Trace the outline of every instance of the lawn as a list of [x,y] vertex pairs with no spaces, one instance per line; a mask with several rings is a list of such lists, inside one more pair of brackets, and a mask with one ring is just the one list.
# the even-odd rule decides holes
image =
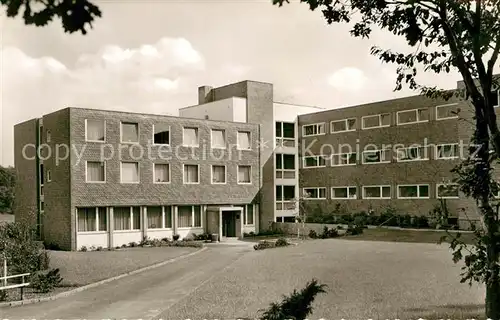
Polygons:
[[6,214],[0,213],[0,224],[7,222],[7,223],[12,222],[14,222],[14,215],[8,214]]
[[145,267],[186,254],[196,251],[198,248],[182,247],[150,247],[146,248],[126,248],[118,250],[108,251],[79,252],[57,251],[50,251],[50,268],[60,268],[61,275],[64,279],[62,284],[68,286],[78,286],[85,285]]
[[[347,236],[342,239],[353,240],[385,241],[396,242],[423,243],[431,243],[436,244],[442,236],[448,236],[445,231],[435,230],[404,230],[381,228],[375,228],[373,229],[365,229],[362,235]],[[472,244],[474,239],[474,234],[469,232],[465,233],[461,233],[460,239],[467,244]],[[452,238],[456,234],[452,233],[446,240],[446,242],[450,242]]]
[[415,319],[421,318],[436,319],[447,316],[464,318],[469,315],[481,315],[484,298],[484,288],[477,286],[469,286],[459,282],[460,266],[452,263],[451,254],[447,245],[416,243],[365,241],[354,241],[339,239],[308,240],[296,246],[251,252],[227,267],[167,311],[161,315],[163,319],[234,319],[240,317],[256,318],[259,314],[258,310],[267,307],[270,303],[279,301],[281,296],[302,287],[314,277],[328,286],[328,293],[319,296],[314,304],[314,312],[308,319]]

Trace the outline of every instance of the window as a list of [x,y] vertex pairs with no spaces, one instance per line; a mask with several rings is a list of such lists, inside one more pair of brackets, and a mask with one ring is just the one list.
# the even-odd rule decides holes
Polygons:
[[363,164],[380,163],[389,163],[390,161],[389,153],[390,149],[385,149],[383,150],[373,150],[363,151]]
[[386,127],[390,126],[391,122],[390,115],[390,113],[383,113],[385,114],[380,114],[362,117],[362,129],[368,129]]
[[285,216],[284,218],[283,216],[283,222],[288,223],[295,223],[295,219],[296,221],[295,217],[289,217]]
[[401,199],[428,199],[429,197],[429,185],[399,185],[398,188],[398,198]]
[[162,145],[169,145],[170,143],[170,126],[166,124],[154,124],[153,127],[153,144]]
[[40,184],[43,185],[45,181],[44,172],[44,165],[42,164],[40,164],[39,171],[40,169],[39,173],[40,177]]
[[47,174],[46,172],[47,178],[47,182],[51,182],[52,181],[51,176],[51,170],[47,170]]
[[303,134],[304,137],[308,136],[321,135],[325,134],[325,124],[323,123],[317,123],[319,124],[314,124],[306,125],[302,126]]
[[331,198],[334,199],[357,199],[357,187],[353,186],[349,187],[332,187],[331,190]]
[[295,186],[291,185],[277,185],[276,188],[276,210],[294,210],[295,208],[295,200],[296,196],[295,193]]
[[326,199],[326,188],[304,188],[303,191],[303,197],[306,199]]
[[121,165],[121,183],[138,183],[140,179],[139,178],[139,163],[137,162],[122,162]]
[[398,111],[397,114],[397,125],[411,124],[416,123],[428,122],[429,120],[429,110],[430,109],[427,108],[423,109],[418,109],[410,110]]
[[44,188],[42,184],[40,187],[40,196],[43,196],[44,194]]
[[281,147],[295,147],[295,123],[280,122],[276,122],[276,146]]
[[121,142],[124,143],[137,143],[139,142],[139,138],[138,123],[125,122],[121,122]]
[[458,103],[451,103],[453,104],[449,104],[436,106],[436,120],[442,120],[458,118],[458,116],[459,108],[457,107]]
[[47,130],[46,137],[47,143],[50,143],[51,141],[51,131],[49,130]]
[[105,121],[100,120],[86,119],[85,127],[86,133],[86,141],[100,142],[104,142],[105,140]]
[[303,158],[303,168],[323,167],[327,166],[326,165],[326,160],[325,156],[321,155],[317,156],[307,156]]
[[178,218],[179,228],[188,228],[195,227],[199,228],[202,227],[201,220],[201,206],[178,206]]
[[226,147],[225,131],[223,130],[213,129],[211,135],[211,144],[212,148],[225,149]]
[[147,217],[148,229],[168,229],[172,228],[172,206],[154,206],[152,207],[147,207]]
[[253,204],[249,204],[245,206],[245,217],[244,224],[247,225],[253,225],[254,223],[254,206]]
[[154,182],[157,183],[169,183],[170,181],[170,168],[169,164],[154,164]]
[[141,213],[140,207],[114,207],[113,211],[114,229],[118,231],[125,230],[140,230],[141,226],[140,211]]
[[86,164],[86,182],[106,182],[105,163],[101,162],[87,161]]
[[437,190],[436,188],[437,198],[459,198],[459,188],[458,184],[437,184]]
[[331,121],[330,125],[331,129],[331,133],[337,133],[342,132],[355,131],[356,129],[356,118],[348,118],[350,119],[346,119],[335,121]]
[[183,144],[184,146],[195,147],[199,146],[198,128],[187,127],[183,127]]
[[250,132],[238,131],[237,137],[237,141],[238,149],[241,150],[250,150],[251,148],[251,139]]
[[435,158],[438,159],[455,159],[459,157],[459,145],[457,144],[439,144],[441,145],[436,145],[435,154]]
[[199,166],[197,165],[193,165],[185,164],[184,167],[184,184],[198,184],[199,182]]
[[391,187],[389,186],[363,186],[363,198],[366,199],[390,199],[391,197]]
[[428,160],[427,149],[427,148],[419,146],[415,147],[398,148],[397,151],[397,161],[400,162],[411,161],[424,160]]
[[357,154],[355,153],[341,153],[339,154],[333,154],[331,157],[331,166],[339,166],[356,165],[357,163]]
[[44,201],[40,202],[40,211],[43,212],[44,212],[44,202],[42,202]]
[[276,154],[275,157],[276,165],[275,163],[276,169],[276,178],[279,179],[294,179],[295,177],[295,155],[291,154]]
[[492,101],[492,105],[495,107],[499,107],[500,105],[500,90],[498,89],[494,90],[492,90],[489,97],[489,100]]
[[213,165],[212,168],[212,184],[225,184],[226,182],[226,166],[222,165]]
[[39,133],[38,131],[39,137],[38,137],[39,139],[39,143],[42,144],[44,142],[43,137],[43,126],[40,126],[39,129]]
[[238,184],[250,184],[251,182],[251,166],[247,166],[245,165],[243,166],[238,166]]
[[105,207],[92,207],[88,208],[77,208],[77,214],[78,232],[100,232],[107,231],[107,211]]

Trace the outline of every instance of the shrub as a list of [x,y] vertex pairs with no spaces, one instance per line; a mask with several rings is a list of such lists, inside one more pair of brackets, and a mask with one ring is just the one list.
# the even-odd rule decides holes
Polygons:
[[262,313],[261,319],[272,320],[282,320],[286,319],[305,320],[312,312],[312,304],[317,294],[321,293],[325,293],[326,285],[322,284],[318,284],[317,280],[313,279],[311,282],[307,283],[306,287],[299,292],[295,289],[290,296],[284,296],[282,301],[278,303],[272,303],[267,310],[260,310]]
[[257,250],[261,250],[269,248],[271,248],[275,247],[275,244],[273,242],[269,241],[268,241],[262,240],[264,241],[260,241],[258,244],[254,245],[254,249]]
[[308,238],[314,239],[318,238],[318,236],[316,232],[316,231],[311,229],[309,232],[308,236],[310,237]]
[[[197,235],[193,234],[193,236],[194,240],[201,241],[207,241],[211,240],[212,236],[210,233],[202,233],[204,234]],[[246,235],[245,233],[244,236]]]
[[407,228],[411,227],[411,225],[412,217],[408,214],[404,214],[406,215],[399,216],[399,226],[403,228]]
[[50,250],[56,251],[60,251],[62,250],[59,245],[55,244],[50,242],[50,243],[45,242],[43,243],[45,248],[45,249]]
[[349,225],[347,229],[345,234],[348,235],[358,235],[363,233],[364,229],[364,227],[359,225]]
[[135,242],[130,242],[129,245],[129,247],[136,247],[139,245]]
[[7,290],[4,290],[0,291],[0,302],[2,302],[7,301],[8,297],[8,295]]
[[46,271],[40,271],[34,274],[30,281],[32,287],[39,292],[43,293],[47,293],[53,290],[56,286],[60,284],[63,278],[60,276],[59,269],[55,268],[57,269],[53,269]]
[[38,270],[47,270],[49,267],[50,262],[50,258],[47,251],[44,250],[39,254],[38,259]]
[[284,239],[283,237],[278,239],[277,239],[275,243],[275,246],[278,247],[288,246],[289,244],[285,237]]
[[148,238],[150,237],[145,236],[138,245],[142,247],[144,246],[148,246],[152,244],[152,240],[150,239]]
[[180,237],[180,235],[176,234],[174,235],[173,236],[173,241],[178,241]]
[[203,247],[203,244],[199,242],[191,241],[171,241],[167,242],[164,242],[164,245],[168,247],[189,247],[198,248]]

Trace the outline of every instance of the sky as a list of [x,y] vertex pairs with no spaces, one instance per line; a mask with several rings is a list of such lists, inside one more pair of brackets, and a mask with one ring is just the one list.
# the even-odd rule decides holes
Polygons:
[[[393,92],[395,84],[395,66],[383,64],[369,53],[371,46],[376,45],[396,49],[407,49],[401,40],[379,30],[369,40],[350,37],[348,25],[328,25],[319,12],[310,12],[306,4],[293,3],[280,8],[271,4],[271,0],[106,0],[96,1],[102,12],[102,18],[98,19],[87,35],[65,34],[58,20],[45,27],[25,26],[20,18],[7,18],[3,6],[0,14],[1,46],[0,75],[0,165],[13,165],[13,125],[67,107],[80,107],[171,115],[178,115],[178,108],[197,104],[197,88],[202,85],[219,86],[244,80],[251,80],[274,83],[275,101],[323,107],[329,109],[417,94],[409,90]],[[460,77],[455,73],[441,75],[427,74],[419,78],[426,84],[453,89]]]

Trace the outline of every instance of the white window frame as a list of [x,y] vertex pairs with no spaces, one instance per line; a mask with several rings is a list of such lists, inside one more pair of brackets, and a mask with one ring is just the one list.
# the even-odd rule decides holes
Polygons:
[[[200,229],[200,228],[204,228],[203,221],[203,207],[200,205],[186,205],[190,207],[191,207],[191,226],[189,227],[177,227],[178,230],[186,230],[195,228]],[[195,218],[195,212],[194,208],[195,206],[200,207],[200,226],[194,226]],[[178,210],[177,213],[178,215]]]
[[[357,118],[353,117],[352,118],[348,118],[339,120],[330,121],[330,133],[333,134],[356,131]],[[346,130],[339,131],[335,131],[333,130],[334,128],[333,124],[335,123],[339,123],[340,122],[344,122],[345,124]],[[354,128],[352,129],[348,129],[348,124],[349,120],[355,120]]]
[[49,143],[51,142],[51,132],[52,131],[48,130],[46,132],[46,142]]
[[[88,120],[97,121],[101,121],[101,120],[97,119],[85,119],[85,140],[86,142],[101,143],[105,143],[107,139],[106,136],[106,120],[102,120],[102,121],[104,127],[104,139],[103,141],[99,140],[89,140],[88,137],[88,125],[87,127]],[[120,141],[121,139],[121,121],[120,123]]]
[[[368,199],[379,200],[392,199],[392,190],[391,185],[365,185],[367,186],[362,186],[362,199]],[[380,193],[381,197],[367,197],[366,194],[366,188],[370,188],[373,187],[379,187],[380,189]],[[390,192],[390,196],[388,197],[383,197],[383,193],[382,191],[384,187],[388,187]]]
[[[172,179],[171,176],[171,164],[169,163],[153,163],[153,183],[156,184],[170,184]],[[160,182],[156,181],[156,171],[155,169],[156,165],[167,165],[168,167],[168,178],[169,178],[168,182]]]
[[154,145],[163,146],[167,146],[171,145],[171,127],[172,126],[168,125],[169,136],[169,140],[167,144],[155,143],[154,139],[155,133],[155,124],[153,124],[152,129],[152,144]]
[[[431,193],[429,184],[399,184],[401,185],[397,185],[397,199],[430,199],[430,193]],[[415,197],[402,197],[400,191],[400,187],[417,187],[417,196]],[[428,190],[428,195],[426,196],[420,196],[420,187],[422,186],[426,186]]]
[[[224,129],[211,129],[211,148],[214,149],[219,149],[224,150],[222,149],[227,149],[227,139],[226,130]],[[224,145],[223,147],[218,146],[214,146],[213,143],[213,132],[216,131],[220,131],[223,133]]]
[[449,103],[451,104],[437,105],[435,108],[435,117],[436,121],[446,120],[451,119],[457,119],[458,117],[458,115],[451,116],[449,117],[439,118],[438,115],[438,109],[444,107],[448,107],[458,105],[458,103]]
[[[248,131],[241,130],[237,131],[237,150],[252,150],[252,132]],[[249,144],[248,148],[240,148],[240,144],[239,137],[240,133],[244,133],[248,134],[249,140]]]
[[[185,147],[199,147],[200,143],[200,131],[198,127],[192,126],[183,126],[182,137],[182,145]],[[187,145],[185,141],[185,130],[187,129],[195,129],[197,141],[198,142],[194,145]]]
[[[365,153],[370,152],[378,152],[382,151],[389,150],[390,153],[390,149],[374,149],[372,150],[368,150],[362,151],[362,164],[370,165],[373,164],[384,164],[391,163],[391,159],[387,160],[382,160],[378,162],[365,162]],[[390,159],[390,154],[389,157]]]
[[[296,196],[294,196],[294,198],[287,200],[283,197],[285,187],[294,187],[294,191],[295,195],[297,194],[298,186],[294,185],[280,184],[276,185],[275,184],[274,198],[274,202],[275,210],[278,211],[284,211],[295,210],[297,206]],[[280,186],[281,188],[281,192],[282,196],[279,200],[277,197],[276,188],[277,187]],[[278,209],[278,204],[281,208],[282,209]],[[292,206],[288,207],[287,206],[291,204],[291,205]]]
[[51,171],[49,168],[46,172],[46,178],[45,176],[46,182],[51,182],[52,180],[51,175]]
[[[148,210],[146,213],[145,226],[147,230],[153,230],[151,231],[158,230],[171,230],[173,229],[174,219],[174,206],[155,206],[149,205],[151,206],[146,206],[146,210],[150,207],[161,207],[162,209],[162,224],[161,228],[149,228],[149,225],[147,217],[149,213]],[[166,215],[166,211],[165,209],[166,207],[170,207],[171,221],[172,226],[170,227],[166,227],[166,218],[165,220]]]
[[[120,143],[123,144],[140,144],[140,127],[138,122],[128,121],[120,121]],[[124,122],[126,124],[136,124],[137,126],[137,133],[138,141],[134,142],[129,142],[123,141],[123,126]]]
[[459,186],[458,185],[457,183],[439,183],[441,184],[436,184],[436,198],[439,199],[459,199],[460,197],[460,191],[458,188],[458,196],[454,197],[456,196],[448,197],[450,196],[445,197],[439,196],[439,188],[440,186],[455,185]]
[[[297,159],[297,155],[295,154],[281,153],[275,153],[275,178],[279,172],[281,174],[281,178],[276,178],[279,179],[296,179],[294,178],[284,178],[286,172],[294,172],[295,177],[296,175]],[[294,158],[294,169],[284,169],[284,156],[286,155],[293,156]],[[282,168],[277,168],[276,163],[276,158],[281,157]]]
[[[382,125],[382,116],[385,115],[389,115],[389,117],[391,117],[391,113],[380,113],[382,114],[378,114],[363,116],[361,119],[361,126],[362,130],[367,130],[381,128],[390,127],[392,122],[392,118],[388,125]],[[378,117],[379,121],[379,126],[369,127],[365,127],[364,120],[364,119],[368,118],[372,118],[374,117]]]
[[[306,190],[316,189],[318,194],[318,197],[316,198],[312,198],[308,196],[307,196],[303,199],[308,200],[326,200],[327,198],[327,188],[325,187],[305,187],[303,188],[302,189],[302,194],[306,194],[307,192]],[[320,197],[320,189],[323,189],[324,191],[325,197]]]
[[[317,155],[315,156],[306,156],[302,157],[302,168],[304,169],[315,168],[319,168],[326,167],[326,159],[328,158],[323,155]],[[318,165],[316,166],[306,166],[306,159],[308,158],[317,158]],[[319,162],[320,162],[319,159],[320,157],[324,159],[324,165],[320,165]]]
[[[140,167],[140,163],[136,161],[121,161],[120,164],[120,183],[125,184],[139,184],[141,180],[141,174],[140,176],[141,171]],[[136,182],[123,182],[122,171],[123,171],[122,164],[124,163],[135,163],[137,164],[138,172],[138,181]]]
[[[420,116],[419,111],[421,110],[425,110],[428,112],[428,116],[430,119],[430,113],[428,109],[429,108],[418,108],[416,109],[405,110],[397,111],[396,114],[396,120],[397,126],[409,125],[413,124],[430,122],[429,121],[429,119],[423,120],[420,119]],[[401,114],[408,113],[411,112],[415,112],[416,114],[416,121],[408,122],[400,122],[399,115]]]
[[[96,222],[95,230],[97,231],[78,231],[78,223],[79,219],[78,214],[78,209],[85,208],[83,207],[80,207],[76,208],[76,221],[77,225],[76,228],[77,234],[98,234],[107,233],[109,229],[109,220],[108,211],[109,209],[105,207],[89,207],[95,209],[95,224]],[[105,212],[106,218],[106,230],[100,230],[99,227],[99,221],[100,223],[99,216],[99,208],[106,208],[106,214]]]
[[[113,230],[113,232],[121,233],[134,232],[138,232],[140,231],[142,226],[145,222],[147,225],[147,221],[142,221],[142,225],[141,224],[141,220],[140,216],[143,212],[140,206],[114,206],[113,209],[116,207],[124,207],[129,208],[130,222],[128,229],[120,230]],[[134,220],[134,212],[133,208],[135,207],[139,207],[139,228],[137,229],[133,228],[135,227]]]
[[[211,176],[210,178],[211,184],[219,185],[223,185],[227,184],[227,166],[225,165],[211,165]],[[215,166],[220,167],[224,167],[224,182],[214,182],[213,179],[213,170]]]
[[[359,198],[358,194],[358,190],[357,186],[334,186],[336,187],[331,187],[331,199],[334,200],[355,200]],[[335,198],[333,189],[347,189],[347,197],[345,198],[336,197]],[[350,194],[350,189],[355,189],[355,197],[350,197],[351,193]]]
[[[326,133],[325,122],[321,122],[319,123],[308,124],[302,125],[302,135],[303,137],[307,137],[325,135]],[[323,132],[321,133],[307,135],[306,132],[306,127],[310,127],[308,126],[316,126],[317,128],[317,132],[321,131],[319,129],[321,125],[323,128]]]
[[[277,122],[278,124],[279,122],[281,129],[281,136],[277,136],[276,133],[276,129],[275,131],[276,147],[284,147],[284,146],[286,142],[287,141],[291,141],[293,142],[293,146],[285,146],[286,147],[290,147],[294,148],[296,146],[297,130],[297,125],[295,122],[279,121],[275,121],[275,126]],[[285,137],[283,136],[284,128],[284,124],[293,124],[294,126],[294,138]]]
[[[396,156],[397,162],[406,162],[421,161],[425,161],[429,160],[429,157],[428,156],[424,158],[424,154],[420,154],[425,152],[424,148],[427,148],[427,146],[408,146],[410,147],[405,147],[397,148],[396,151]],[[416,149],[420,150],[418,152],[420,157],[415,159],[401,159],[401,158],[400,154],[401,150],[407,150],[410,149]]]
[[[242,185],[251,185],[252,183],[252,172],[253,170],[251,165],[238,165],[237,168],[237,184]],[[240,182],[239,179],[239,173],[240,167],[249,167],[250,169],[249,178],[250,176],[250,181],[248,182]]]
[[437,144],[434,149],[435,153],[434,155],[436,160],[452,160],[457,159],[461,156],[460,155],[454,156],[456,157],[439,157],[439,153],[438,151],[439,147],[446,146],[457,146],[457,152],[459,151],[458,148],[459,144],[457,143],[444,143],[442,144]]
[[[183,177],[183,184],[192,185],[196,185],[200,184],[200,173],[201,169],[199,164],[192,164],[186,163],[188,164],[183,164],[183,173],[182,171]],[[197,182],[186,182],[185,179],[185,172],[186,166],[197,166],[198,170],[197,171],[198,175]]]
[[500,105],[500,88],[495,88],[497,89],[493,89],[492,91],[496,91],[497,95],[497,98],[498,104],[493,106],[495,108],[499,107]]
[[[87,160],[85,163],[85,182],[88,183],[106,183],[107,179],[106,166],[106,161],[93,161]],[[89,162],[102,163],[103,163],[104,171],[104,181],[89,181],[88,178],[88,164]]]
[[[330,161],[331,160],[330,166],[335,167],[349,166],[353,166],[357,165],[357,156],[356,152],[352,152],[350,153],[339,153],[333,154],[332,153]],[[350,163],[344,164],[339,162],[339,164],[335,164],[333,160],[333,157],[337,157],[340,159],[341,156],[345,155],[349,155],[349,157],[346,158],[350,160],[350,155],[355,154],[356,156],[355,163]]]
[[[253,204],[246,204],[244,210],[244,225],[247,226],[254,226],[255,224],[255,216],[256,206]],[[248,224],[248,216],[249,218],[248,209],[250,207],[252,207],[252,219],[253,223],[252,224]]]

